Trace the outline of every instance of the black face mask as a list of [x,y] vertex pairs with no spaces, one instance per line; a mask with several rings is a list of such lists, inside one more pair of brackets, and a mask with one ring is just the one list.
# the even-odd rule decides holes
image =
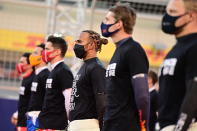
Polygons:
[[164,33],[171,34],[175,34],[181,31],[182,29],[187,23],[181,26],[177,27],[176,28],[175,24],[177,20],[178,19],[186,14],[178,16],[170,16],[170,15],[166,13],[163,17],[162,22],[162,30]]
[[83,45],[77,44],[75,44],[74,49],[74,50],[76,57],[81,58],[79,59],[83,59],[86,55],[86,52]]

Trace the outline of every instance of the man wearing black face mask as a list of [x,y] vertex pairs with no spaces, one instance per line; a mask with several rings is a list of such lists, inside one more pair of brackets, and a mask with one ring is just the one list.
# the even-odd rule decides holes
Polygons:
[[131,36],[135,23],[136,15],[134,10],[128,6],[124,5],[118,5],[111,8],[105,17],[104,21],[101,25],[101,31],[103,36],[107,37],[111,37],[116,46],[116,49],[110,63],[107,68],[106,75],[106,90],[107,98],[106,111],[104,117],[104,124],[103,131],[149,131],[148,125],[149,113],[149,95],[147,75],[148,71],[149,65],[145,52],[138,42],[135,41]]
[[103,121],[102,120],[105,107],[104,91],[105,83],[105,78],[104,80],[105,73],[105,69],[98,58],[97,57],[97,51],[101,51],[101,48],[102,44],[106,44],[108,43],[107,39],[102,39],[99,34],[93,31],[89,30],[84,30],[80,35],[79,40],[75,41],[77,42],[74,47],[74,51],[76,56],[77,57],[84,60],[84,64],[82,65],[73,82],[70,105],[70,113],[69,117],[70,122],[68,131],[99,131],[101,130]]
[[159,120],[160,126],[162,130],[161,131],[197,131],[197,125],[196,121],[197,115],[197,86],[196,82],[197,70],[197,60],[194,59],[197,57],[197,0],[170,0],[170,1],[167,7],[167,12],[162,21],[162,30],[166,33],[170,34],[174,34],[177,40],[177,42],[171,50],[167,55],[164,61],[160,70],[159,85],[160,89],[159,93],[160,101],[159,116]]

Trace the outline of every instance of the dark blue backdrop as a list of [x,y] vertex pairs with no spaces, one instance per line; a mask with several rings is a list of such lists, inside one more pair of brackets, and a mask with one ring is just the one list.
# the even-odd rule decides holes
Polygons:
[[10,119],[12,115],[17,109],[17,100],[4,99],[0,98],[0,130],[3,131],[14,131],[14,126],[11,124]]

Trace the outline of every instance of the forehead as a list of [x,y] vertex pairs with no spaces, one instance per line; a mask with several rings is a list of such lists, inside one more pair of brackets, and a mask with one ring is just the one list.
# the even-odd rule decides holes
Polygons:
[[116,19],[114,18],[115,14],[113,12],[109,11],[108,11],[105,17],[105,18],[110,19]]
[[89,38],[89,33],[85,32],[81,32],[83,33],[80,33],[79,40],[84,41],[88,40]]
[[36,52],[44,50],[40,47],[35,47],[34,52],[36,51]]
[[45,48],[49,48],[53,47],[51,42],[46,42],[45,47]]
[[22,62],[26,62],[27,58],[27,57],[22,56],[19,61]]
[[181,14],[185,13],[185,6],[183,0],[170,0],[167,6],[167,12],[170,13],[174,13]]

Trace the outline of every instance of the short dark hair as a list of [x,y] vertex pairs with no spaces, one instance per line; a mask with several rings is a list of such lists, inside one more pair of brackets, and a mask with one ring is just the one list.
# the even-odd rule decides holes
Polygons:
[[158,77],[157,73],[151,70],[150,70],[148,74],[148,78],[149,76],[152,80],[153,85],[157,83],[158,79]]
[[123,27],[125,32],[129,34],[132,34],[134,26],[136,22],[136,13],[133,7],[132,9],[129,5],[130,4],[118,4],[113,7],[108,10],[112,12],[113,12],[115,16],[114,16],[117,21],[121,20],[123,23]]
[[45,44],[43,43],[40,44],[36,46],[39,47],[43,49],[44,51],[45,47]]
[[61,50],[61,56],[64,57],[67,51],[68,46],[67,45],[66,41],[61,37],[57,37],[52,35],[48,37],[47,42],[51,42],[53,47]]
[[26,52],[22,55],[22,57],[26,57],[27,63],[30,64],[29,58],[31,54],[32,53]]

